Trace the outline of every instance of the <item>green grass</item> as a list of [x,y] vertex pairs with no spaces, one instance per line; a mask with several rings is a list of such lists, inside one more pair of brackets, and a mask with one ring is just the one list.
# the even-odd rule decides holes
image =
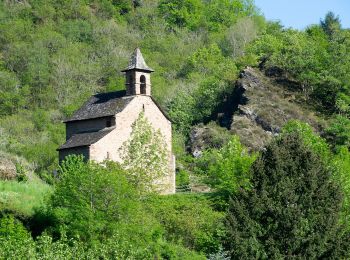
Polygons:
[[4,181],[0,181],[0,211],[7,210],[26,217],[31,216],[34,212],[35,208],[37,208],[43,205],[45,197],[50,194],[52,190],[51,186],[39,180],[35,180],[30,182]]

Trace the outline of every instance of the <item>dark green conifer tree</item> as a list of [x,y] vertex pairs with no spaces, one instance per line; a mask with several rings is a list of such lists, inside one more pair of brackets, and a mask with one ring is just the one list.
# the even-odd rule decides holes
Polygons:
[[341,28],[341,22],[339,16],[337,16],[332,12],[328,12],[323,20],[320,21],[320,25],[321,27],[328,36],[332,39],[335,33],[339,32]]
[[242,190],[231,200],[227,222],[229,237],[227,241],[227,247],[231,254],[231,259],[300,259],[315,259],[321,258],[344,259],[349,258],[349,233],[339,225],[339,220],[342,200],[342,196],[339,186],[332,178],[332,173],[329,167],[322,162],[314,152],[304,145],[300,137],[294,133],[282,136],[271,143],[253,165],[252,170],[252,188],[247,191]]

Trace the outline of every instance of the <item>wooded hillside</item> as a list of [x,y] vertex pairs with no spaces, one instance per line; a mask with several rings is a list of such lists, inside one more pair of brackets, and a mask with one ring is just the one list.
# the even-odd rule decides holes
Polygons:
[[[280,23],[267,21],[251,0],[38,0],[11,1],[0,1],[0,162],[0,258],[47,258],[160,259],[313,258],[349,258],[350,139],[350,30],[342,27],[340,18],[330,12],[321,20],[301,31],[283,27]],[[148,65],[156,71],[152,75],[152,94],[173,121],[173,146],[177,161],[177,182],[179,194],[162,197],[147,191],[140,192],[131,180],[132,173],[113,163],[102,166],[86,163],[79,157],[71,157],[59,167],[56,148],[64,142],[65,130],[62,121],[73,113],[92,94],[124,89],[124,75],[120,72],[126,65],[131,52],[140,46]],[[192,191],[210,191],[204,194]]]

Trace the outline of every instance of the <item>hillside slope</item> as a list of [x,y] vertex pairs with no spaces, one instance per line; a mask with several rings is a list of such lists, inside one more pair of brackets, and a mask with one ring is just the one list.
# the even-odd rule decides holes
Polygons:
[[298,88],[298,83],[290,80],[277,73],[267,70],[261,70],[257,68],[247,67],[241,72],[232,92],[221,105],[221,109],[216,119],[222,126],[226,127],[229,131],[221,130],[213,124],[205,125],[201,124],[194,127],[190,136],[191,142],[191,151],[194,156],[200,155],[201,151],[209,147],[219,147],[229,140],[228,134],[235,134],[239,136],[242,143],[251,150],[261,150],[271,140],[274,135],[278,135],[284,125],[290,120],[299,120],[310,124],[316,131],[321,133],[325,127],[326,123],[319,113],[315,113],[315,108],[307,104],[310,103],[301,92],[294,90]]
[[288,81],[279,77],[268,77],[260,70],[249,67],[241,72],[240,78],[236,83],[236,95],[235,99],[238,103],[234,104],[236,107],[232,118],[232,122],[230,128],[232,133],[237,134],[245,145],[254,150],[260,149],[275,135],[279,133],[284,124],[293,119],[301,120],[308,123],[314,127],[316,131],[321,131],[323,124],[318,116],[314,112],[311,107],[307,107],[303,96],[298,92],[294,92],[288,89],[288,85],[298,83]]

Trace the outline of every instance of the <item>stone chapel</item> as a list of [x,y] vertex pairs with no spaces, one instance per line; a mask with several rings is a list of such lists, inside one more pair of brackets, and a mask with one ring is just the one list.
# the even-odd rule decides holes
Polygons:
[[168,194],[175,193],[175,158],[172,152],[172,137],[171,122],[165,113],[157,103],[151,96],[151,73],[155,71],[147,66],[139,48],[137,48],[132,55],[127,68],[121,71],[125,72],[126,82],[126,90],[99,94],[94,95],[68,119],[64,122],[66,125],[66,142],[58,148],[60,162],[69,154],[82,154],[88,160],[93,160],[97,162],[102,162],[106,159],[121,162],[119,149],[130,136],[132,131],[132,125],[142,111],[155,130],[159,129],[167,146],[168,156],[168,172],[165,177],[160,181],[166,189],[161,193]]

